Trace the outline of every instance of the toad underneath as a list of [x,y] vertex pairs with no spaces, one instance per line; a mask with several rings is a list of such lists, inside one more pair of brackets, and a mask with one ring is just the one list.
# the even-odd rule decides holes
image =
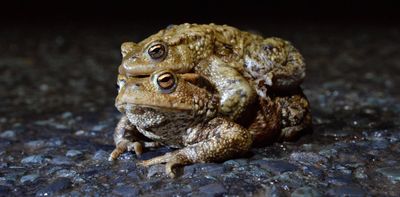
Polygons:
[[304,130],[311,126],[311,118],[308,102],[299,86],[305,76],[305,65],[301,54],[287,41],[277,38],[265,38],[227,26],[184,24],[169,27],[138,43],[129,42],[122,44],[121,48],[123,57],[118,76],[119,93],[116,99],[116,106],[123,115],[115,130],[114,137],[116,147],[109,157],[114,161],[122,152],[132,150],[139,156],[144,148],[165,145],[179,150],[142,162],[145,166],[166,162],[166,171],[171,177],[175,176],[173,168],[178,165],[184,165],[200,162],[214,162],[221,161],[244,154],[254,145],[264,145],[269,142],[294,139]]

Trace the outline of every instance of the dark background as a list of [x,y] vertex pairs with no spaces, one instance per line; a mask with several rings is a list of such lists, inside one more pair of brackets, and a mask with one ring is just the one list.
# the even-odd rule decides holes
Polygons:
[[[332,62],[342,58],[347,61],[353,59],[366,61],[358,65],[350,62],[340,65],[341,71],[356,74],[360,71],[367,72],[397,72],[398,68],[393,50],[397,51],[400,45],[395,42],[400,25],[399,8],[394,1],[288,1],[259,1],[255,0],[239,1],[209,1],[165,1],[151,0],[111,2],[91,1],[3,1],[0,5],[0,58],[3,62],[0,70],[2,85],[0,91],[3,99],[1,111],[8,116],[14,116],[8,106],[15,105],[20,110],[11,110],[14,114],[25,114],[54,112],[58,113],[71,106],[76,110],[88,111],[81,107],[84,101],[99,102],[111,107],[116,94],[114,84],[117,72],[116,68],[120,62],[120,44],[126,41],[138,42],[170,24],[193,23],[206,23],[227,24],[243,30],[256,32],[266,36],[277,36],[291,41],[302,53],[308,63],[306,85],[317,79],[322,81],[327,74],[338,78],[341,74],[330,72]],[[41,84],[49,85],[49,91],[37,91]],[[81,99],[62,98],[64,91],[67,96],[73,95]],[[358,82],[356,78],[349,77],[351,85]],[[387,52],[387,56],[378,58],[379,52]],[[83,80],[82,84],[75,84],[74,80]],[[56,102],[48,102],[54,95]],[[370,62],[380,62],[378,67]],[[367,58],[376,57],[372,61]],[[29,98],[23,97],[27,93]],[[366,64],[371,66],[366,69]],[[21,63],[20,67],[15,65]]]
[[144,24],[164,24],[189,22],[206,23],[210,22],[235,24],[258,25],[282,23],[293,24],[362,24],[385,25],[398,25],[399,8],[394,1],[291,1],[287,0],[281,1],[259,1],[255,0],[239,1],[212,1],[208,0],[202,1],[160,1],[150,0],[135,1],[131,0],[119,2],[105,1],[63,1],[9,1],[1,3],[0,13],[2,24],[19,25],[43,24],[50,25],[79,24],[84,25],[119,24],[139,23]]

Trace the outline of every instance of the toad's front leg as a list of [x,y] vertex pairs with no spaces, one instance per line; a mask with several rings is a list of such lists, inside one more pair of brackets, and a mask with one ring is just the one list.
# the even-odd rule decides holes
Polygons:
[[214,56],[208,59],[201,62],[199,64],[196,68],[196,72],[200,73],[204,77],[214,86],[220,96],[220,107],[219,111],[221,114],[234,120],[244,111],[249,104],[253,102],[256,97],[256,93],[254,89],[238,70],[237,63],[226,63],[219,58]]
[[188,130],[188,135],[184,137],[186,144],[188,144],[185,148],[145,161],[139,164],[146,166],[162,163],[166,163],[166,172],[169,176],[174,177],[176,176],[173,170],[174,167],[180,165],[185,165],[195,163],[213,162],[222,161],[245,153],[250,149],[252,142],[252,136],[246,129],[235,123],[223,118],[216,118],[207,123],[198,125]]
[[160,146],[160,143],[156,142],[143,142],[143,137],[138,131],[135,126],[131,125],[127,117],[124,115],[120,120],[118,123],[114,133],[114,140],[116,147],[112,152],[110,155],[109,159],[110,161],[115,160],[123,153],[126,151],[133,151],[137,154],[135,155],[140,155],[143,151],[143,147],[156,147]]

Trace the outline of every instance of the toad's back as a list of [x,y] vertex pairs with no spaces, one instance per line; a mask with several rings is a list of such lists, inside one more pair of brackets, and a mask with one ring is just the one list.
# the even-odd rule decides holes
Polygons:
[[[188,45],[191,50],[195,51],[192,57],[192,64],[197,65],[203,60],[214,56],[217,57],[241,73],[249,80],[254,80],[256,85],[257,92],[261,96],[266,96],[266,88],[258,90],[260,85],[267,86],[272,86],[281,90],[295,88],[301,83],[305,76],[305,64],[303,58],[296,48],[293,47],[290,42],[274,37],[264,39],[262,36],[243,31],[233,27],[225,25],[219,25],[211,24],[207,25],[187,24],[172,26],[157,33],[154,37],[161,37],[170,45]],[[142,42],[149,42],[149,40],[145,40]]]
[[[200,59],[209,57],[212,55],[216,55],[230,61],[243,62],[244,55],[247,47],[251,45],[262,42],[263,38],[258,35],[245,32],[231,26],[210,24],[206,25],[190,24],[186,24],[179,25],[172,25],[154,35],[154,37],[162,37],[168,44],[170,46],[182,44],[188,44],[190,49],[195,50],[197,55],[196,59],[200,60]],[[145,40],[142,42],[149,42],[149,40]]]

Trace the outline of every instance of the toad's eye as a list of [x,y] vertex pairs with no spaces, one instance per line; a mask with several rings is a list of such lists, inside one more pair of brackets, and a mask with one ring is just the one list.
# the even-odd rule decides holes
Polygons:
[[157,86],[158,86],[162,93],[170,93],[175,89],[176,85],[176,80],[177,82],[175,75],[169,72],[165,72],[158,75],[156,79]]
[[166,54],[167,54],[167,50],[165,45],[161,43],[156,43],[149,47],[148,52],[149,56],[153,59],[156,60],[160,60],[164,58],[165,58]]
[[173,75],[170,73],[163,73],[165,74],[161,74],[157,79],[157,83],[160,88],[164,89],[168,89],[172,88],[175,84],[175,81]]

